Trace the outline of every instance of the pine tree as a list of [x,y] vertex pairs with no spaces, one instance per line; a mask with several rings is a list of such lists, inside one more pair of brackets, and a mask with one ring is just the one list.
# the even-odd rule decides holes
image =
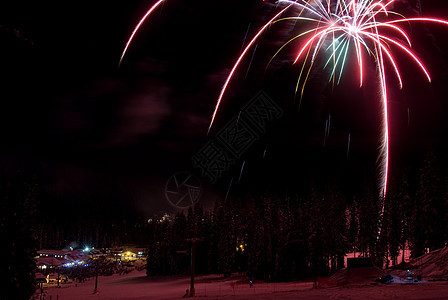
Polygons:
[[263,222],[265,243],[264,252],[263,269],[265,274],[265,280],[271,280],[274,274],[275,244],[275,238],[273,214],[275,214],[275,207],[271,198],[267,196],[264,196],[262,205],[263,211]]
[[346,215],[348,227],[348,232],[347,236],[348,240],[348,246],[350,250],[354,252],[359,251],[359,240],[358,242],[359,237],[360,223],[358,211],[359,211],[358,205],[357,201],[353,201],[349,206],[346,212]]
[[187,274],[189,269],[189,260],[186,254],[177,254],[177,251],[182,251],[187,250],[189,246],[185,239],[190,237],[186,235],[188,224],[186,217],[183,213],[180,213],[175,216],[173,223],[171,227],[171,236],[170,238],[172,242],[173,248],[173,255],[175,255],[175,264],[173,267],[173,274]]
[[344,267],[344,258],[348,248],[348,232],[346,214],[346,203],[343,195],[335,181],[333,181],[329,186],[325,201],[325,220],[332,225],[330,226],[326,226],[325,231],[325,238],[328,251],[332,263],[331,267],[331,271],[334,272]]
[[311,271],[313,275],[323,275],[328,273],[328,248],[325,231],[327,229],[326,222],[327,210],[324,197],[318,191],[316,185],[313,185],[312,190],[307,205],[309,209],[309,232],[310,236],[309,243],[309,256],[311,267]]
[[426,248],[433,250],[444,246],[445,242],[442,237],[444,236],[444,225],[443,221],[446,217],[446,203],[444,203],[441,191],[440,173],[437,167],[436,158],[432,149],[428,149],[418,176],[418,184],[415,201],[413,219],[413,223],[414,231],[412,243],[412,256],[416,257],[424,254]]
[[404,250],[406,242],[409,238],[411,228],[410,225],[410,220],[412,213],[412,204],[410,201],[408,180],[407,173],[405,171],[401,177],[398,187],[394,181],[390,185],[389,191],[386,204],[386,215],[385,219],[388,224],[387,232],[389,251],[392,260],[392,264],[396,265],[400,249]]
[[229,277],[234,269],[235,261],[235,255],[237,243],[236,244],[235,227],[235,219],[234,214],[230,206],[231,202],[226,205],[222,205],[218,210],[217,216],[220,224],[219,233],[218,251],[220,259],[218,264],[220,272],[226,277]]
[[286,203],[278,205],[277,214],[278,212],[277,221],[277,248],[275,260],[275,278],[279,280],[287,280],[291,279],[293,272],[291,261],[293,259],[288,251],[288,245],[291,238],[291,233],[293,230],[293,224],[294,222],[289,199],[286,199]]
[[360,198],[357,206],[358,210],[359,227],[358,246],[359,250],[363,253],[364,256],[368,256],[372,257],[375,256],[376,252],[377,234],[378,236],[380,209],[380,202],[375,196],[371,188],[367,187],[364,191]]
[[406,175],[401,178],[399,193],[399,200],[401,203],[401,208],[402,222],[401,226],[402,230],[401,239],[402,261],[404,261],[405,250],[407,242],[411,239],[412,231],[412,221],[413,205],[410,193],[409,183],[409,179]]
[[7,241],[4,247],[6,262],[1,266],[2,270],[0,279],[5,288],[1,291],[7,295],[4,299],[28,299],[34,294],[35,288],[35,278],[36,264],[34,258],[37,254],[38,239],[37,234],[37,198],[38,192],[37,185],[37,181],[34,176],[26,177],[22,174],[18,174],[13,180],[9,180],[2,188],[1,195],[2,217],[0,221],[2,231],[1,236],[2,240]]
[[261,271],[262,258],[262,254],[264,247],[264,240],[263,235],[264,229],[262,225],[261,219],[261,215],[259,211],[259,207],[257,206],[253,197],[250,197],[247,202],[246,209],[246,214],[247,216],[246,221],[247,225],[246,228],[245,233],[247,237],[247,245],[246,249],[248,258],[248,268],[247,275],[251,278],[255,278],[259,279],[264,277]]

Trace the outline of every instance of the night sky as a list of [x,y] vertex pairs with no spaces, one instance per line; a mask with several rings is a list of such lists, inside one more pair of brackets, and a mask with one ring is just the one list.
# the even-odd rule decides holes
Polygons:
[[[376,160],[381,121],[379,106],[374,98],[378,93],[375,80],[370,80],[359,90],[353,66],[349,65],[340,85],[332,89],[327,80],[327,73],[320,68],[313,71],[299,109],[299,98],[294,96],[295,82],[300,68],[291,65],[291,49],[287,50],[266,70],[266,64],[293,28],[281,24],[268,32],[260,43],[249,70],[247,61],[233,82],[209,138],[227,123],[262,88],[285,111],[282,118],[269,124],[266,132],[216,184],[209,184],[193,166],[192,158],[208,140],[206,133],[220,89],[242,46],[247,31],[249,36],[277,11],[275,4],[261,1],[190,1],[168,0],[140,32],[119,69],[118,62],[128,36],[139,19],[151,5],[153,1],[61,1],[0,3],[1,140],[0,161],[1,171],[10,174],[22,169],[28,169],[37,174],[43,194],[42,205],[50,209],[60,200],[69,206],[112,207],[145,216],[166,211],[176,212],[164,198],[165,182],[177,171],[192,171],[202,180],[204,193],[200,202],[207,207],[218,199],[224,200],[229,182],[234,177],[234,190],[264,188],[272,185],[274,190],[292,190],[308,183],[313,176],[340,175],[345,187],[362,186],[361,177],[367,173],[373,178],[377,172]],[[433,77],[433,82],[430,86],[415,66],[403,59],[398,60],[404,79],[404,88],[401,92],[390,75],[391,153],[391,175],[399,171],[401,164],[418,161],[427,145],[434,145],[442,158],[446,158],[447,98],[448,28],[422,24],[410,27],[415,52],[422,57]],[[448,5],[444,1],[422,0],[423,15],[448,18]],[[396,8],[410,16],[418,13],[404,3]],[[324,148],[325,124],[331,114],[331,131]],[[351,137],[350,156],[346,157],[348,133]],[[246,161],[242,178],[237,185],[241,164]],[[373,66],[366,76],[376,79]]]

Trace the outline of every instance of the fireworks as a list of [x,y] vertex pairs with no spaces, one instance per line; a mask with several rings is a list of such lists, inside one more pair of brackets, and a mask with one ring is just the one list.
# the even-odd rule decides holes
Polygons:
[[[400,89],[403,85],[399,68],[394,55],[404,55],[421,70],[427,80],[432,81],[429,73],[423,63],[413,52],[410,38],[405,30],[411,22],[428,22],[448,25],[448,21],[431,18],[407,18],[390,9],[397,0],[294,0],[279,0],[279,12],[263,25],[245,47],[241,54],[237,59],[220,92],[211,120],[209,130],[213,124],[222,101],[232,79],[241,63],[263,34],[270,26],[280,22],[299,22],[304,25],[311,24],[311,27],[292,36],[275,54],[273,58],[289,44],[299,45],[294,60],[294,64],[302,63],[301,71],[297,83],[296,92],[301,88],[302,95],[311,70],[318,57],[325,57],[325,68],[329,68],[330,72],[329,80],[337,84],[341,79],[347,60],[355,60],[358,66],[359,86],[363,86],[365,62],[366,58],[373,60],[376,66],[378,76],[377,80],[381,93],[381,99],[383,114],[383,134],[380,153],[382,164],[382,193],[385,197],[387,190],[389,159],[388,89],[385,67],[387,63],[391,66]],[[146,13],[135,28],[128,41],[121,56],[120,64],[133,39],[141,26],[148,18],[165,0],[158,0]]]
[[134,29],[126,44],[119,61],[119,65],[121,64],[124,57],[128,49],[134,38],[134,37],[139,30],[142,25],[156,9],[159,6],[164,2],[166,1],[164,0],[159,0],[151,7],[141,19],[137,25]]
[[[409,36],[400,25],[404,27],[411,22],[430,22],[448,25],[448,21],[431,18],[407,18],[389,9],[395,1],[369,0],[323,0],[293,1],[283,0],[278,2],[287,6],[264,25],[246,47],[236,62],[222,89],[215,108],[210,126],[212,126],[223,97],[236,70],[250,49],[269,26],[281,21],[287,21],[309,23],[315,24],[312,28],[296,34],[278,50],[274,57],[289,44],[302,39],[293,63],[302,62],[302,70],[297,81],[296,92],[301,85],[302,94],[309,74],[319,54],[326,55],[325,67],[330,67],[330,81],[339,83],[346,63],[350,59],[355,59],[359,68],[359,86],[363,86],[365,56],[373,59],[378,71],[378,81],[381,92],[381,98],[383,113],[383,135],[380,153],[382,164],[382,195],[386,196],[389,170],[389,135],[388,112],[388,98],[385,66],[387,62],[392,66],[400,88],[403,86],[402,78],[393,51],[397,50],[407,57],[420,68],[427,80],[432,81],[429,73],[421,61],[411,50],[412,46]],[[297,15],[282,17],[287,12],[293,12]],[[354,50],[355,55],[349,56],[350,50]]]

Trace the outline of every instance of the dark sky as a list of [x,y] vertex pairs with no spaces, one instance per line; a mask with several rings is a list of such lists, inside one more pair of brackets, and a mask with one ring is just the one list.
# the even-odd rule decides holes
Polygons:
[[[192,166],[191,158],[207,142],[206,133],[220,88],[241,48],[246,32],[250,35],[277,11],[275,5],[261,1],[191,1],[167,0],[165,4],[141,30],[120,68],[118,62],[124,44],[133,27],[154,1],[49,1],[42,3],[31,1],[0,4],[1,143],[0,158],[1,168],[8,174],[27,167],[38,173],[47,206],[59,199],[72,204],[123,207],[148,215],[162,211],[175,211],[164,198],[165,183],[172,174],[183,170],[199,173]],[[363,89],[357,89],[349,68],[340,85],[333,90],[327,84],[325,72],[313,72],[300,109],[294,91],[298,68],[290,65],[290,53],[286,52],[265,72],[266,63],[294,27],[280,25],[271,30],[260,44],[246,78],[247,61],[238,75],[218,117],[212,136],[260,89],[266,90],[285,112],[283,118],[270,125],[268,132],[213,186],[201,177],[205,193],[202,199],[204,206],[224,197],[232,176],[237,182],[242,163],[246,161],[240,186],[263,186],[270,182],[280,182],[291,188],[307,181],[313,174],[338,174],[343,170],[348,182],[366,172],[374,173],[381,118],[378,105],[371,99],[377,92],[374,81],[369,81]],[[428,142],[446,150],[446,68],[448,28],[437,26],[411,26],[415,51],[425,60],[434,79],[431,86],[425,83],[418,70],[406,61],[398,59],[406,81],[403,92],[391,87],[391,130],[393,166],[398,167],[402,161],[413,161]],[[443,1],[421,1],[424,15],[448,18],[448,5]],[[331,132],[324,149],[325,124],[331,114]],[[352,140],[351,157],[346,158],[348,132]],[[417,13],[403,4],[399,9],[411,14]],[[406,114],[409,106],[410,126]]]

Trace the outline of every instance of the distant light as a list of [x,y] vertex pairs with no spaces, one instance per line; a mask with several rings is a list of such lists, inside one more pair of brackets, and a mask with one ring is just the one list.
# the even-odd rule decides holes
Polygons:
[[88,248],[87,246],[84,250],[84,252],[89,252],[90,250],[89,246]]

